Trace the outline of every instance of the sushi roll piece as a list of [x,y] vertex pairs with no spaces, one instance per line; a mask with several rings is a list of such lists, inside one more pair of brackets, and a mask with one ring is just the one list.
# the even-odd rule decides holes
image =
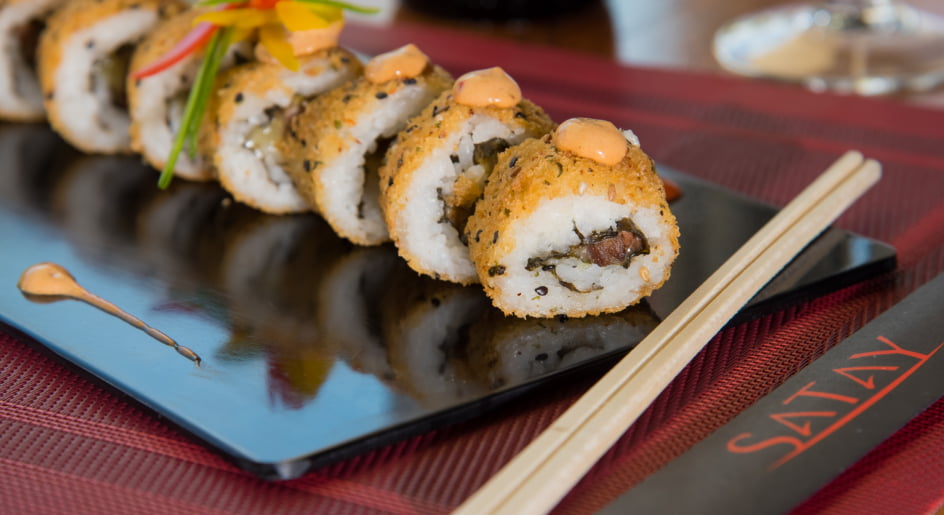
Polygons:
[[36,61],[36,49],[40,35],[45,28],[47,18],[65,0],[8,0],[0,4],[0,36],[4,50],[0,56],[0,118],[11,121],[27,122],[45,120],[45,113],[42,95],[37,76]]
[[221,185],[239,201],[270,214],[284,214],[311,211],[310,206],[296,188],[285,168],[286,160],[276,144],[283,138],[292,118],[300,112],[304,103],[351,80],[362,73],[363,66],[355,55],[340,47],[332,46],[298,58],[299,70],[293,71],[277,63],[261,61],[240,65],[220,75],[221,87],[216,91],[211,122],[203,125],[211,134],[201,139],[201,145],[210,152]]
[[136,44],[164,17],[181,11],[183,4],[172,0],[70,0],[49,18],[46,30],[42,33],[38,51],[39,77],[49,122],[70,144],[88,153],[129,153],[131,149],[126,84],[129,63]]
[[573,317],[620,311],[650,294],[667,280],[679,248],[677,223],[668,206],[662,184],[653,162],[641,149],[633,133],[619,131],[611,122],[579,118],[566,121],[552,134],[538,140],[529,140],[501,155],[483,197],[465,228],[471,255],[486,293],[504,313],[519,316],[549,317],[562,314]]
[[413,45],[407,45],[399,49],[375,57],[366,64],[364,76],[313,100],[293,119],[283,146],[287,170],[304,198],[327,220],[339,235],[361,245],[375,245],[390,240],[380,208],[378,169],[392,138],[406,126],[407,121],[452,85],[452,77],[443,69],[430,63],[426,55]]
[[[158,170],[164,169],[170,155],[175,136],[181,125],[185,106],[203,57],[202,53],[192,52],[165,70],[137,79],[130,77],[127,82],[127,95],[129,104],[131,149],[141,154],[146,161]],[[132,72],[146,68],[172,50],[193,28],[196,18],[207,11],[206,9],[190,9],[160,21],[135,49],[130,66]],[[200,153],[181,152],[174,166],[174,175],[188,180],[203,181],[215,179],[212,164]],[[224,70],[238,63],[249,62],[252,58],[252,48],[248,41],[243,41],[230,45],[220,64],[220,69]]]
[[464,237],[465,224],[482,192],[499,152],[526,139],[539,137],[553,129],[554,123],[541,109],[522,97],[520,89],[513,79],[499,67],[467,73],[410,122],[391,147],[381,171],[381,204],[389,232],[401,255],[415,271],[440,279],[466,284],[479,282]]

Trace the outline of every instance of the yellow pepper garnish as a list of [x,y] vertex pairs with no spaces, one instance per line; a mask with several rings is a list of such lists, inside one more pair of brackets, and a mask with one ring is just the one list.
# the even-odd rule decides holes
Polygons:
[[295,71],[299,70],[299,63],[295,56],[294,49],[290,43],[285,38],[285,31],[281,26],[275,25],[267,25],[260,27],[259,32],[260,41],[263,46],[277,61],[290,70]]
[[343,12],[339,8],[315,4],[308,4],[292,1],[281,1],[276,4],[275,9],[278,18],[289,31],[296,32],[324,28],[333,23],[343,20]]
[[291,33],[322,29],[339,22],[343,23],[343,10],[337,7],[290,0],[280,0],[275,3],[273,8],[266,9],[247,7],[208,12],[197,17],[194,23],[210,23],[216,26],[248,30],[258,29],[260,43],[271,56],[288,69],[296,72],[300,67],[293,47],[287,38]]
[[205,22],[224,27],[255,28],[270,24],[275,24],[279,23],[278,15],[271,10],[261,10],[249,8],[239,8],[235,9],[222,11],[213,11],[202,14],[194,19],[194,24]]

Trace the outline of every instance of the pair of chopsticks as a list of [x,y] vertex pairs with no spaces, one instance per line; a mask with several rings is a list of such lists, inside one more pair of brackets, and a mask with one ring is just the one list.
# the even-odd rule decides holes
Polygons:
[[499,513],[516,514],[545,513],[551,510],[724,325],[771,279],[847,208],[881,177],[881,165],[873,160],[865,160],[859,152],[851,151],[846,153],[766,224],[626,356],[558,419],[462,505],[456,513]]

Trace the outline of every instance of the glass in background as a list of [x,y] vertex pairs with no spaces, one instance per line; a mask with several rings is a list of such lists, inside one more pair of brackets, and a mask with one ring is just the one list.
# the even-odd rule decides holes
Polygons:
[[814,90],[828,90],[865,95],[879,95],[905,91],[927,91],[944,83],[944,17],[895,0],[833,0],[824,2],[787,5],[756,12],[734,20],[722,27],[714,38],[714,54],[721,66],[731,72],[752,77],[770,78],[802,83]]

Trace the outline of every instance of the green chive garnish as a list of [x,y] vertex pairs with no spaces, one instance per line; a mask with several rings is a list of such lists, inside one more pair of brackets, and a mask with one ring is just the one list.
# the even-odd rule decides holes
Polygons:
[[227,49],[232,31],[231,27],[215,32],[208,45],[203,62],[201,64],[189,95],[180,126],[174,140],[174,144],[164,168],[159,178],[158,185],[161,189],[167,188],[171,181],[178,157],[185,144],[188,144],[191,155],[195,155],[196,147],[196,136],[205,111],[207,102],[212,89],[221,60]]

